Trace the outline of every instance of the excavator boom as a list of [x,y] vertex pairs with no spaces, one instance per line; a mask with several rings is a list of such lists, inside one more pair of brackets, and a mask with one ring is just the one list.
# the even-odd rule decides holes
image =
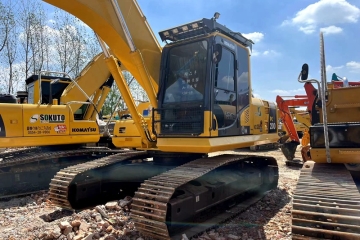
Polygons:
[[[121,63],[135,78],[148,94],[150,101],[153,106],[157,106],[156,97],[155,97],[158,90],[159,70],[161,55],[161,48],[148,24],[137,3],[132,0],[113,0],[109,1],[93,0],[92,1],[84,0],[65,1],[59,0],[46,0],[44,1],[62,9],[72,14],[84,22],[97,33],[100,38],[107,44],[116,57]],[[127,27],[124,27],[123,22],[126,22]],[[123,16],[120,12],[125,13]]]
[[[105,62],[103,53],[100,53],[94,57],[80,73],[78,77],[66,87],[62,94],[60,98],[60,104],[65,104],[75,100],[81,102],[87,101],[89,96],[93,95],[93,93],[97,91],[104,84],[104,80],[107,80],[111,76],[110,72],[107,67]],[[73,112],[76,112],[83,104],[79,103],[75,103],[70,106]],[[81,85],[81,88],[77,87]]]

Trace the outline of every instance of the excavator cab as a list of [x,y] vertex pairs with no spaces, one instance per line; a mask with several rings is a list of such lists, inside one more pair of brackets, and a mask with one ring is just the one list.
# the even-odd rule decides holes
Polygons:
[[53,100],[57,98],[57,102],[60,102],[60,98],[62,94],[65,89],[71,82],[69,78],[50,76],[43,75],[43,76],[33,74],[25,80],[28,94],[28,98],[27,102],[31,104],[36,104],[40,101],[41,104],[53,104]]
[[[245,126],[243,126],[238,116],[248,107],[250,102],[249,79],[248,75],[249,69],[249,48],[254,43],[239,33],[234,33],[219,23],[213,18],[209,19],[204,19],[159,32],[162,41],[173,41],[164,46],[162,53],[160,88],[158,95],[158,108],[154,110],[154,127],[153,132],[157,134],[159,138],[169,136],[197,136],[202,137],[243,135],[245,131],[249,134],[250,130],[244,131]],[[274,117],[276,120],[276,111]]]

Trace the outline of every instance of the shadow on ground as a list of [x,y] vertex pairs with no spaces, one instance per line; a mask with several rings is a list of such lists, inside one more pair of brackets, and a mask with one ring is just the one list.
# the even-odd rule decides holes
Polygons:
[[[220,226],[216,231],[226,237],[229,233],[237,236],[243,239],[267,239],[264,227],[275,215],[291,201],[291,197],[289,195],[286,190],[277,188],[271,191],[259,201],[253,205],[244,212],[231,220],[228,221]],[[274,239],[286,239],[287,236],[290,240],[292,235],[288,235],[288,231],[279,231]],[[291,229],[289,224],[288,219],[282,223],[276,223],[283,229]],[[289,214],[291,217],[291,206],[289,209],[285,209],[285,214]]]

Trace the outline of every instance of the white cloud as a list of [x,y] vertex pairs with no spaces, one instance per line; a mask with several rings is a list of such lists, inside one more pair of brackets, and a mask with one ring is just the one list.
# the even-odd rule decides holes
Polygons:
[[332,26],[321,28],[320,27],[320,31],[321,31],[325,34],[323,35],[335,34],[340,33],[344,30],[342,28],[334,26],[333,24]]
[[347,63],[346,62],[346,66],[350,71],[355,72],[353,71],[357,72],[360,71],[360,62],[351,61]]
[[292,95],[301,94],[305,94],[305,92],[304,88],[299,88],[297,89],[289,90],[277,89],[270,91],[273,93],[280,95]]
[[254,43],[258,43],[259,42],[264,38],[264,34],[259,32],[252,32],[254,33],[241,34],[245,37],[252,40]]
[[339,33],[341,28],[335,26],[335,24],[356,23],[360,17],[360,10],[357,6],[352,5],[345,0],[321,0],[317,2],[309,5],[305,8],[297,12],[294,18],[287,20],[282,23],[282,26],[287,25],[291,25],[298,26],[300,31],[304,32],[306,34],[310,34],[316,31],[318,26],[330,26],[325,28],[324,33],[327,29],[328,34],[333,33]]
[[280,53],[274,50],[269,50],[261,51],[253,50],[252,54],[251,55],[255,57],[256,56],[276,56],[280,55]]
[[262,53],[256,50],[252,50],[251,56],[257,56],[261,54]]
[[311,25],[309,26],[301,27],[298,29],[306,34],[310,34],[315,32],[316,28],[316,27]]
[[[257,43],[263,40],[264,38],[264,34],[260,32],[251,32],[253,33],[241,34],[245,37],[252,40],[255,43]],[[270,56],[279,55],[279,53],[274,50],[270,50],[260,51],[253,49],[251,53],[251,56],[262,56],[260,55],[266,56]]]
[[280,54],[280,53],[274,50],[267,50],[263,52],[263,55],[270,56],[275,56]]
[[327,65],[326,67],[326,71],[329,72],[336,72],[338,70],[343,68],[344,66],[343,65],[335,67],[330,66],[332,65]]

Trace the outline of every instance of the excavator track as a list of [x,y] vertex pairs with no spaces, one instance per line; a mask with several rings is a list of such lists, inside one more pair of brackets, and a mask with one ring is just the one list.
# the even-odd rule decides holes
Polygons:
[[90,147],[88,148],[84,148],[68,150],[59,150],[51,151],[50,149],[40,148],[33,148],[17,150],[0,154],[0,181],[3,183],[0,188],[0,199],[22,195],[28,192],[34,192],[46,189],[48,188],[50,180],[54,173],[67,166],[95,159],[103,156],[107,154],[113,154],[125,151],[113,150],[103,147]]
[[76,177],[91,170],[104,167],[113,165],[132,158],[136,158],[147,157],[147,153],[144,151],[132,151],[128,151],[119,153],[92,161],[79,164],[68,167],[61,170],[57,173],[50,183],[49,194],[49,198],[53,204],[54,204],[65,209],[72,210],[74,209],[69,199],[69,190]]
[[293,239],[307,239],[311,238],[330,239],[360,239],[360,194],[350,173],[343,164],[322,164],[311,161],[307,161],[302,168],[293,201],[292,220],[292,227]]
[[81,148],[83,149],[67,150],[51,151],[47,150],[42,152],[42,149],[34,149],[27,151],[23,150],[23,153],[16,152],[17,157],[10,153],[8,157],[4,157],[0,164],[0,168],[7,167],[11,167],[34,162],[57,158],[66,157],[81,156],[88,155],[94,153],[119,153],[119,151],[123,152],[125,150],[114,150],[107,148]]
[[[229,155],[221,155],[213,157],[197,159],[146,180],[141,185],[135,194],[131,208],[131,212],[130,216],[134,220],[136,228],[144,235],[159,239],[171,239],[171,235],[175,233],[168,228],[172,221],[169,219],[169,215],[177,213],[188,210],[171,209],[170,205],[175,193],[186,184],[196,180],[221,167],[230,164],[237,163],[241,164],[248,160],[251,161],[252,159],[265,160],[262,163],[270,172],[267,177],[269,181],[264,184],[259,184],[258,186],[268,185],[268,189],[276,187],[278,182],[278,170],[276,160],[272,158],[267,158],[259,156]],[[223,201],[234,197],[240,194],[255,188],[250,185],[242,192],[238,189],[215,203],[208,203],[206,197],[204,200],[202,193],[196,193],[186,207],[192,208],[192,205],[207,203],[207,206],[202,205],[201,211],[211,206],[217,205]],[[190,212],[186,215],[191,218],[195,214]],[[231,190],[231,188],[224,189],[220,186],[224,192]],[[185,196],[183,201],[187,200]],[[194,212],[200,212],[195,209]],[[209,197],[211,199],[211,192]]]

